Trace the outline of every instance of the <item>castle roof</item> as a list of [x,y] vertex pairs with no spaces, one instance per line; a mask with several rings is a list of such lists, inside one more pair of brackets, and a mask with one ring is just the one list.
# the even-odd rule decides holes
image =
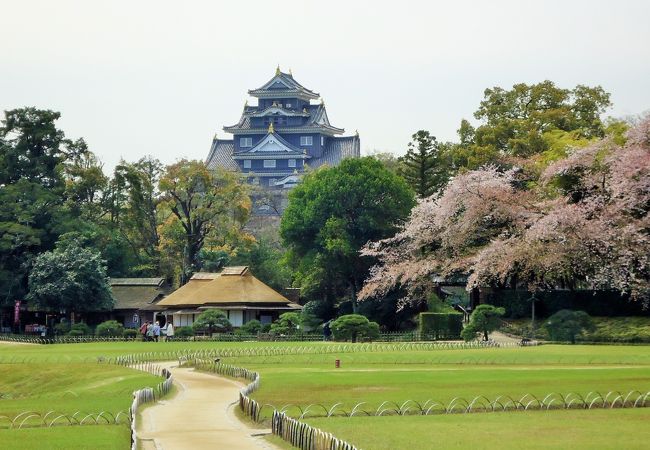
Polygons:
[[251,96],[259,98],[278,98],[290,96],[306,99],[318,99],[320,95],[306,88],[296,81],[291,73],[282,73],[278,67],[273,78],[259,88],[250,90],[248,92]]
[[[298,126],[289,126],[277,125],[277,128],[283,133],[322,132],[330,135],[341,134],[346,130],[331,125],[326,110],[325,105],[323,103],[316,105],[308,105],[305,110],[300,112],[293,110],[282,108],[286,113],[282,115],[297,115],[309,117],[305,124]],[[244,110],[237,124],[223,127],[224,131],[234,134],[262,134],[266,132],[266,128],[262,127],[253,128],[251,125],[251,117],[258,117],[262,116],[264,112],[275,107],[266,108],[258,110],[256,107],[247,107]]]
[[[358,135],[343,137],[333,137],[328,139],[321,156],[317,158],[310,159],[308,163],[311,168],[316,168],[324,165],[335,166],[339,164],[343,159],[353,157],[360,157],[360,140]],[[206,164],[208,168],[213,170],[220,167],[229,170],[237,171],[240,170],[234,158],[234,146],[232,140],[228,141],[215,139],[212,146],[209,154],[206,160]],[[277,174],[264,174],[270,176]],[[239,152],[238,155],[243,155]]]

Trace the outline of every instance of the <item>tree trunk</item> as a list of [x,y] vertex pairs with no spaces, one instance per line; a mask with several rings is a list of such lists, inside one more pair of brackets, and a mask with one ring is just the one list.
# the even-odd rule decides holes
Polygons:
[[488,331],[486,330],[484,330],[484,341],[488,341],[489,337],[488,339]]

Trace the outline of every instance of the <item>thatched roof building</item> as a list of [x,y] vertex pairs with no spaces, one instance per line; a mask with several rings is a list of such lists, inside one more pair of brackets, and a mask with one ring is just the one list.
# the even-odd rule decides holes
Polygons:
[[196,273],[189,282],[172,293],[158,303],[158,307],[164,307],[168,316],[172,315],[174,326],[187,326],[192,324],[197,315],[206,309],[214,308],[224,310],[233,326],[238,327],[251,320],[256,319],[264,323],[269,323],[277,318],[283,312],[300,310],[301,306],[292,302],[284,296],[254,277],[247,266],[225,267],[221,273]]

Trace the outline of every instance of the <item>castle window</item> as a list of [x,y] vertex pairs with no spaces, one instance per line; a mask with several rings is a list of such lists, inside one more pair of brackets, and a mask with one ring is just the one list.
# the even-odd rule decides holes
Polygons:
[[300,139],[300,145],[303,146],[312,146],[313,144],[313,137],[311,136],[301,136]]
[[243,160],[243,168],[251,168],[251,160]]
[[240,138],[240,147],[244,148],[248,147],[252,147],[252,138],[250,137],[244,137]]
[[295,169],[296,165],[296,159],[289,159],[288,162],[288,167],[294,167]]
[[276,160],[263,160],[263,167],[266,168],[275,168],[276,166]]

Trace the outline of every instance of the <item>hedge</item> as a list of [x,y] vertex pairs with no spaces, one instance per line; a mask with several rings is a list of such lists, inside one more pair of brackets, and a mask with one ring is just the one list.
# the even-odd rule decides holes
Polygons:
[[463,314],[458,312],[438,313],[422,312],[419,318],[419,331],[422,337],[427,336],[434,340],[445,339],[459,339],[463,326]]

